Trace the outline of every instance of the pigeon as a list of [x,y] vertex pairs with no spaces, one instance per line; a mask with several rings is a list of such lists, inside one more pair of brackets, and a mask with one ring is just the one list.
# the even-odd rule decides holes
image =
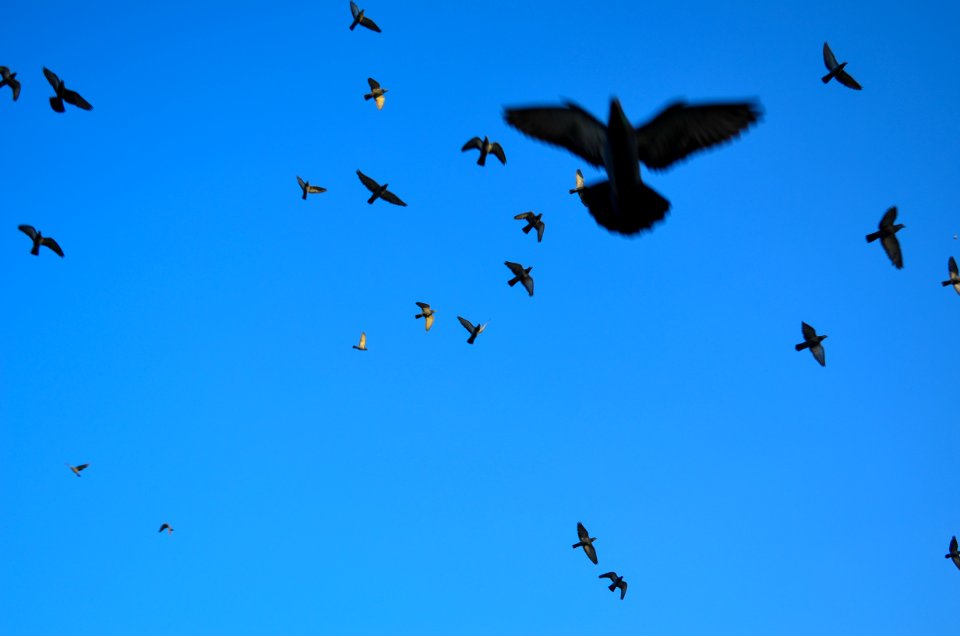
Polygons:
[[64,254],[58,243],[53,238],[45,237],[33,227],[29,225],[19,225],[18,229],[27,235],[34,242],[30,253],[33,255],[39,255],[39,249],[41,245],[47,247],[62,258]]
[[541,242],[545,228],[545,224],[541,220],[543,214],[534,214],[531,210],[514,216],[515,220],[524,220],[527,224],[522,230],[525,234],[529,233],[532,229],[536,228],[537,232],[537,238],[538,242]]
[[353,17],[353,21],[349,28],[352,32],[358,24],[367,28],[375,32],[380,33],[381,29],[370,19],[365,16],[365,10],[362,10],[351,0],[350,5],[351,12]]
[[425,322],[425,330],[429,331],[434,321],[435,311],[431,308],[429,304],[420,302],[415,302],[420,308],[422,313],[415,314],[415,319],[424,318]]
[[956,536],[952,536],[949,546],[949,553],[943,558],[947,558],[951,559],[958,569],[960,569],[960,551],[958,551],[958,542]]
[[0,66],[0,87],[7,86],[11,87],[12,93],[13,101],[17,101],[21,88],[21,83],[16,79],[17,73],[12,73],[8,67],[4,66]]
[[81,472],[87,468],[90,464],[85,463],[76,466],[72,466],[68,464],[67,465],[70,469],[77,477],[81,477]]
[[582,173],[580,169],[577,169],[575,175],[575,181],[576,187],[569,190],[569,194],[578,194],[581,201],[586,204],[583,193],[585,189],[584,183],[584,178]]
[[817,335],[815,329],[806,323],[802,321],[802,334],[805,342],[795,345],[795,350],[800,351],[804,349],[809,348],[814,358],[818,361],[820,365],[825,367],[825,352],[821,342],[829,336],[825,335]]
[[508,281],[508,285],[512,287],[519,282],[521,282],[531,297],[534,295],[534,281],[530,274],[532,267],[525,268],[520,264],[508,261],[503,262],[511,271],[515,276]]
[[476,337],[484,331],[488,323],[482,324],[484,325],[475,326],[465,318],[458,316],[458,319],[463,326],[471,334],[467,341],[468,344],[474,344]]
[[505,165],[507,161],[502,147],[498,142],[490,142],[486,135],[482,140],[478,137],[475,137],[466,142],[462,148],[462,152],[473,149],[479,149],[480,153],[477,164],[484,167],[488,152],[500,160],[501,164]]
[[379,185],[377,182],[363,174],[360,170],[357,170],[357,174],[360,180],[366,188],[372,192],[372,196],[367,200],[368,204],[373,204],[376,199],[380,198],[389,203],[400,206],[406,207],[408,205],[387,189],[388,184]]
[[847,62],[839,63],[833,53],[828,44],[824,41],[823,50],[823,57],[826,68],[829,72],[821,78],[824,85],[834,78],[843,85],[855,90],[861,90],[862,86],[851,76],[847,73],[845,69]]
[[302,191],[302,199],[306,201],[308,194],[322,193],[328,191],[324,188],[319,186],[311,185],[308,181],[304,181],[301,177],[297,176],[297,181]]
[[648,229],[664,218],[671,205],[667,200],[643,183],[640,177],[639,162],[654,170],[661,170],[698,151],[738,137],[742,131],[758,121],[760,114],[759,105],[749,102],[695,104],[674,102],[645,124],[635,128],[627,119],[618,99],[611,99],[607,126],[572,101],[558,107],[506,108],[504,118],[509,125],[536,139],[565,148],[596,167],[605,167],[609,179],[576,190],[598,224],[610,231],[626,235],[632,235]]
[[159,529],[158,533],[162,533],[166,529],[170,535],[175,530],[167,523],[163,523]]
[[88,111],[94,108],[85,99],[76,92],[66,88],[64,82],[59,79],[57,75],[45,67],[43,67],[43,72],[48,81],[55,90],[55,96],[49,98],[51,108],[56,112],[61,113],[65,112],[64,102]]
[[359,345],[353,345],[353,348],[359,350],[363,351],[367,351],[366,343],[366,339],[365,332],[362,332],[359,342]]
[[951,256],[948,261],[949,280],[941,282],[943,287],[952,286],[959,295],[960,293],[960,272],[958,272],[958,267],[954,257]]
[[898,269],[903,269],[903,260],[900,245],[896,235],[897,232],[906,227],[902,224],[894,224],[897,216],[897,207],[893,206],[887,210],[880,222],[878,231],[867,235],[865,240],[869,243],[879,239],[887,255],[894,266]]
[[383,89],[377,81],[372,78],[368,78],[368,83],[372,92],[364,95],[365,100],[375,99],[375,103],[378,110],[382,110],[385,102],[385,94],[390,89]]
[[588,532],[582,524],[583,523],[577,522],[577,533],[580,540],[571,547],[575,548],[582,547],[586,555],[595,564],[599,563],[593,543],[596,539],[596,537],[590,537]]
[[618,576],[615,572],[609,572],[599,576],[598,578],[608,578],[613,582],[607,587],[612,593],[616,588],[620,587],[620,597],[623,601],[627,590],[627,583],[624,581],[622,576]]

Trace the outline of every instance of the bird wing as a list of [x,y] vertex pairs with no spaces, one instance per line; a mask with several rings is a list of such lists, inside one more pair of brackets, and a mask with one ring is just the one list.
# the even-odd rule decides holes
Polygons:
[[375,89],[380,88],[380,84],[374,79],[372,78],[368,78],[368,83],[370,87],[371,91]]
[[472,334],[476,330],[473,324],[468,320],[460,316],[457,317],[462,326]]
[[0,65],[0,75],[3,79],[7,79],[9,77],[10,73],[10,68],[6,66],[2,65]]
[[521,278],[521,282],[528,292],[529,296],[534,296],[534,281],[532,276],[527,275]]
[[362,332],[361,335],[359,343],[359,347],[362,349],[366,348],[366,337],[365,332]]
[[514,219],[517,220],[524,220],[533,218],[535,216],[533,212],[532,211],[528,211],[517,215],[515,215]]
[[810,347],[810,350],[813,356],[817,361],[820,365],[825,367],[825,351],[822,345],[818,343]]
[[36,236],[37,234],[35,228],[29,225],[19,225],[18,229],[24,233],[33,240],[36,240]]
[[826,68],[830,71],[833,71],[838,65],[836,58],[833,53],[828,44],[824,41],[823,50],[823,57]]
[[385,96],[381,94],[382,95],[377,95],[375,98],[375,103],[378,110],[382,110],[383,107],[385,103]]
[[351,0],[350,5],[351,13],[354,18],[359,14],[359,7],[352,1]]
[[625,581],[621,580],[618,585],[619,588],[620,586],[621,593],[620,597],[622,601],[623,600],[625,596],[627,589],[627,584]]
[[429,331],[434,321],[434,316],[432,313],[428,315],[425,315],[425,331]]
[[498,158],[504,166],[506,163],[506,159],[505,154],[502,147],[499,143],[495,142],[491,145],[489,153]]
[[17,101],[21,91],[21,83],[14,78],[7,79],[7,83],[11,86],[13,95],[12,94],[13,101]]
[[691,105],[681,102],[676,102],[666,108],[650,121],[636,128],[635,133],[639,160],[652,169],[663,169],[696,152],[738,137],[740,133],[760,118],[759,105],[750,102],[718,103]]
[[67,103],[88,111],[93,109],[92,105],[88,102],[78,93],[68,89],[63,89],[62,99]]
[[361,25],[375,32],[380,33],[382,32],[380,28],[372,20],[365,16],[360,21]]
[[588,532],[581,522],[577,522],[577,532],[578,538],[582,541],[590,538]]
[[297,177],[297,181],[299,185],[302,189],[306,189],[306,184],[302,178],[298,176]]
[[802,322],[802,334],[805,340],[809,340],[817,335],[815,329],[807,323]]
[[482,140],[478,137],[474,137],[464,144],[461,150],[466,151],[472,149],[482,149]]
[[595,564],[599,563],[598,562],[596,551],[593,545],[589,543],[585,543],[583,546],[584,551],[590,560]]
[[537,234],[537,241],[541,243],[545,228],[545,223],[541,221],[536,224]]
[[158,532],[162,532],[170,527],[167,523],[163,523],[158,531]]
[[43,67],[43,71],[44,75],[52,87],[55,89],[59,86],[59,79],[56,74],[45,67]]
[[90,465],[88,463],[84,463],[74,467],[77,472],[83,471],[85,469]]
[[415,304],[422,309],[429,309],[430,305],[422,302],[416,301]]
[[897,207],[893,206],[886,211],[881,220],[879,226],[880,229],[888,228],[893,226],[896,220],[897,214]]
[[524,267],[520,264],[508,261],[503,262],[511,271],[514,275],[519,276],[524,276]]
[[902,269],[903,265],[903,260],[899,241],[895,235],[889,235],[882,238],[881,242],[884,249],[891,261],[897,269]]
[[383,200],[395,205],[405,207],[408,205],[393,193],[388,190],[384,190],[380,195]]
[[956,260],[951,256],[948,261],[948,268],[950,275],[951,280],[956,280],[960,275],[960,271],[958,271],[958,266]]
[[608,578],[612,581],[616,580],[617,576],[615,572],[608,572],[598,576],[598,578]]
[[597,168],[603,165],[603,149],[606,144],[607,132],[606,126],[592,115],[572,102],[562,107],[507,108],[503,117],[508,124],[525,134],[542,141],[565,148]]
[[862,90],[862,86],[844,69],[837,72],[834,77],[843,85],[855,90]]
[[308,193],[322,193],[327,191],[326,188],[314,185],[309,185],[306,189]]
[[357,170],[357,174],[360,180],[366,188],[372,192],[376,191],[379,187],[379,184],[375,181],[362,173],[360,170]]
[[40,244],[46,246],[61,257],[65,256],[62,249],[54,239],[49,237],[43,237]]
[[951,539],[949,546],[949,552],[953,553],[957,552],[959,547],[957,538],[954,535]]

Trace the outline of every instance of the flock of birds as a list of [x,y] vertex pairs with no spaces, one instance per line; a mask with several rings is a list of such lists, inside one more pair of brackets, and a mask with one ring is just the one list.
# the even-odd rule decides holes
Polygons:
[[[607,180],[587,185],[579,168],[575,174],[575,187],[568,192],[577,195],[598,224],[612,232],[631,236],[648,229],[665,218],[670,202],[641,181],[639,164],[660,171],[696,152],[732,140],[760,119],[760,106],[753,102],[712,103],[692,105],[679,101],[667,107],[649,121],[635,127],[628,120],[616,98],[611,100],[606,124],[572,102],[559,106],[505,108],[505,122],[530,137],[568,150],[592,166],[605,169]],[[906,226],[896,223],[897,209],[894,205],[882,217],[877,231],[865,236],[868,243],[879,240],[890,261],[899,270],[904,265],[897,233]],[[56,74],[44,67],[42,72],[56,93],[48,100],[53,111],[63,113],[67,104],[89,111],[93,107],[77,92],[68,88]],[[863,88],[846,70],[847,62],[839,63],[827,43],[823,44],[823,57],[828,73],[821,78],[825,84],[834,79],[844,86],[859,91]],[[464,144],[461,151],[479,150],[478,165],[483,166],[490,154],[506,165],[506,155],[500,143],[477,135]],[[404,208],[407,204],[383,184],[357,170],[358,179],[369,192],[368,205],[379,199]],[[808,348],[819,365],[825,366],[824,335],[818,335],[813,326],[801,322],[803,341],[794,347],[798,352]],[[44,246],[63,258],[64,253],[57,241],[30,225],[17,226],[32,241],[31,254],[36,256]],[[512,261],[504,261],[513,276],[507,281],[510,288],[520,282],[531,297],[535,294],[531,268]],[[526,234],[536,230],[538,244],[544,237],[545,225],[540,214],[529,211],[514,216],[526,224],[521,230]],[[598,563],[594,540],[581,522],[577,523],[578,542],[571,547],[581,548],[592,563]],[[381,28],[351,0],[352,32],[358,25],[380,34]],[[10,87],[14,102],[18,99],[22,88],[16,73],[0,65],[0,87]],[[363,99],[374,101],[378,110],[384,107],[387,90],[372,78],[367,78],[370,90]],[[430,332],[436,313],[428,303],[418,301],[416,319],[424,319],[425,330]],[[948,262],[949,278],[941,285],[950,286],[960,295],[960,271],[952,255]],[[610,580],[609,591],[619,590],[623,600],[628,586],[623,577],[612,571],[599,575]],[[456,316],[469,335],[467,343],[472,345],[488,324],[475,325],[464,317]],[[328,190],[296,176],[303,200]],[[945,556],[960,569],[960,549],[955,535]],[[363,331],[354,350],[367,351],[367,335]],[[67,465],[77,477],[90,465]],[[174,532],[169,523],[163,523],[158,532]]]

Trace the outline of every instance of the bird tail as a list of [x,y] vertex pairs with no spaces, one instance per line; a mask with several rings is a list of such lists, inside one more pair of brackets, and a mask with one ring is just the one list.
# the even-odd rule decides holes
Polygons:
[[476,333],[472,333],[468,339],[467,342],[469,344],[474,344],[477,335]]
[[424,314],[420,313],[419,313],[415,315],[415,319],[418,319],[424,317]]
[[611,592],[615,591],[616,587],[617,587],[615,582],[609,585],[608,588]]
[[355,19],[351,25],[350,24],[349,30],[353,31],[359,23],[359,19]]
[[651,227],[664,218],[670,206],[669,202],[655,191],[642,183],[638,183],[630,192],[622,193],[614,200],[609,181],[603,181],[583,188],[580,192],[582,200],[597,223],[610,231],[627,235],[634,234]]
[[65,110],[62,99],[56,96],[48,98],[52,109],[56,112],[61,113],[65,112]]
[[834,76],[834,72],[830,72],[822,77],[821,79],[824,84],[828,83]]
[[528,225],[522,229],[523,233],[527,234],[528,233],[533,229],[533,225]]
[[487,153],[482,150],[481,149],[480,155],[477,162],[477,165],[481,166],[485,166],[485,162],[487,154]]
[[866,241],[869,243],[874,241],[880,238],[881,234],[879,231],[866,235]]
[[369,204],[373,204],[377,197],[377,195],[375,194],[368,199],[367,203]]
[[581,191],[579,190],[581,189],[576,188],[569,190],[569,194],[574,194]]
[[516,277],[509,281],[508,280],[508,284],[511,288],[512,287],[519,282],[520,278],[521,277]]
[[809,343],[806,342],[795,345],[795,350],[797,351],[801,351],[809,347]]
[[375,96],[371,93],[367,94],[365,94],[364,97],[365,100],[369,100],[373,98]]
[[577,548],[583,547],[585,545],[583,542],[579,542],[572,545],[572,548],[576,549]]
[[955,283],[953,282],[955,281],[949,280],[948,281],[944,281],[941,283],[943,287],[949,286]]
[[40,248],[39,242],[32,247],[30,254],[35,255],[35,256],[39,255],[39,246]]

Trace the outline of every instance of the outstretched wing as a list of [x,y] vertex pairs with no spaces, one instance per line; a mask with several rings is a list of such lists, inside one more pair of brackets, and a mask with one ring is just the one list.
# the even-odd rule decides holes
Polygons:
[[541,221],[536,224],[537,238],[538,242],[542,242],[542,238],[544,233],[545,227],[545,223]]
[[370,87],[371,91],[375,89],[380,88],[380,84],[374,79],[372,78],[368,78],[368,83]]
[[809,341],[811,339],[816,336],[816,332],[814,328],[808,324],[802,321],[802,334],[805,341]]
[[621,592],[620,596],[621,600],[623,600],[627,591],[627,584],[626,582],[621,580],[619,584],[618,583],[618,587],[620,587]]
[[35,228],[29,225],[19,225],[18,229],[24,233],[33,240],[36,240],[36,236],[37,234]]
[[461,150],[466,151],[472,149],[482,149],[482,140],[478,137],[474,137],[464,144]]
[[903,260],[899,241],[895,235],[890,235],[885,237],[881,241],[882,245],[886,253],[891,261],[897,269],[903,269]]
[[306,184],[302,178],[298,176],[296,177],[297,181],[301,189],[306,189]]
[[87,111],[92,110],[92,105],[88,102],[78,93],[69,89],[64,89],[62,99],[69,104],[70,104]]
[[379,187],[379,184],[375,181],[362,173],[360,170],[357,170],[357,174],[360,180],[366,188],[372,192],[376,191]]
[[46,78],[52,87],[56,89],[59,85],[60,80],[56,74],[45,67],[43,67],[43,73]]
[[460,316],[456,317],[466,330],[472,334],[475,330],[474,326],[471,322],[464,318]]
[[429,331],[434,321],[434,316],[432,313],[428,315],[425,315],[425,331]]
[[365,17],[361,19],[360,24],[365,27],[377,33],[381,33],[381,29],[372,20],[365,16]]
[[886,211],[880,222],[879,227],[881,229],[888,228],[893,226],[896,220],[897,214],[897,207],[893,206]]
[[429,309],[430,305],[426,303],[425,303],[417,301],[414,303],[423,310]]
[[813,356],[821,366],[825,367],[825,351],[822,345],[818,343],[810,347],[810,350]]
[[950,275],[950,280],[956,280],[960,275],[960,270],[959,272],[956,260],[951,255],[948,262],[948,268]]
[[589,534],[581,522],[577,522],[577,531],[578,537],[581,541],[589,539]]
[[834,77],[843,85],[855,90],[862,90],[862,86],[844,69],[837,72]]
[[606,143],[607,133],[605,125],[588,112],[572,103],[562,107],[507,108],[503,117],[508,124],[525,134],[542,141],[562,147],[582,158],[596,168],[603,165],[603,150]]
[[516,263],[508,261],[503,262],[511,271],[514,275],[519,276],[524,276],[524,269],[521,264]]
[[833,53],[828,44],[824,41],[823,50],[823,57],[825,65],[828,71],[832,71],[839,65]]
[[385,190],[380,196],[385,201],[392,204],[404,207],[408,205],[404,202],[397,196],[389,190]]
[[608,572],[598,576],[598,578],[608,578],[612,581],[616,580],[617,576],[615,572]]
[[529,211],[514,216],[515,220],[524,220],[531,219],[535,216],[533,211]]
[[489,152],[500,160],[503,165],[507,164],[505,154],[502,147],[498,142],[494,142],[491,147]]
[[57,254],[61,257],[64,257],[64,253],[56,241],[52,238],[48,237],[44,237],[41,241],[41,244],[47,247]]
[[356,18],[360,11],[358,6],[352,1],[350,3],[350,7],[351,13],[354,18]]
[[307,187],[307,192],[310,193],[322,193],[327,191],[326,188],[314,185],[311,185]]

